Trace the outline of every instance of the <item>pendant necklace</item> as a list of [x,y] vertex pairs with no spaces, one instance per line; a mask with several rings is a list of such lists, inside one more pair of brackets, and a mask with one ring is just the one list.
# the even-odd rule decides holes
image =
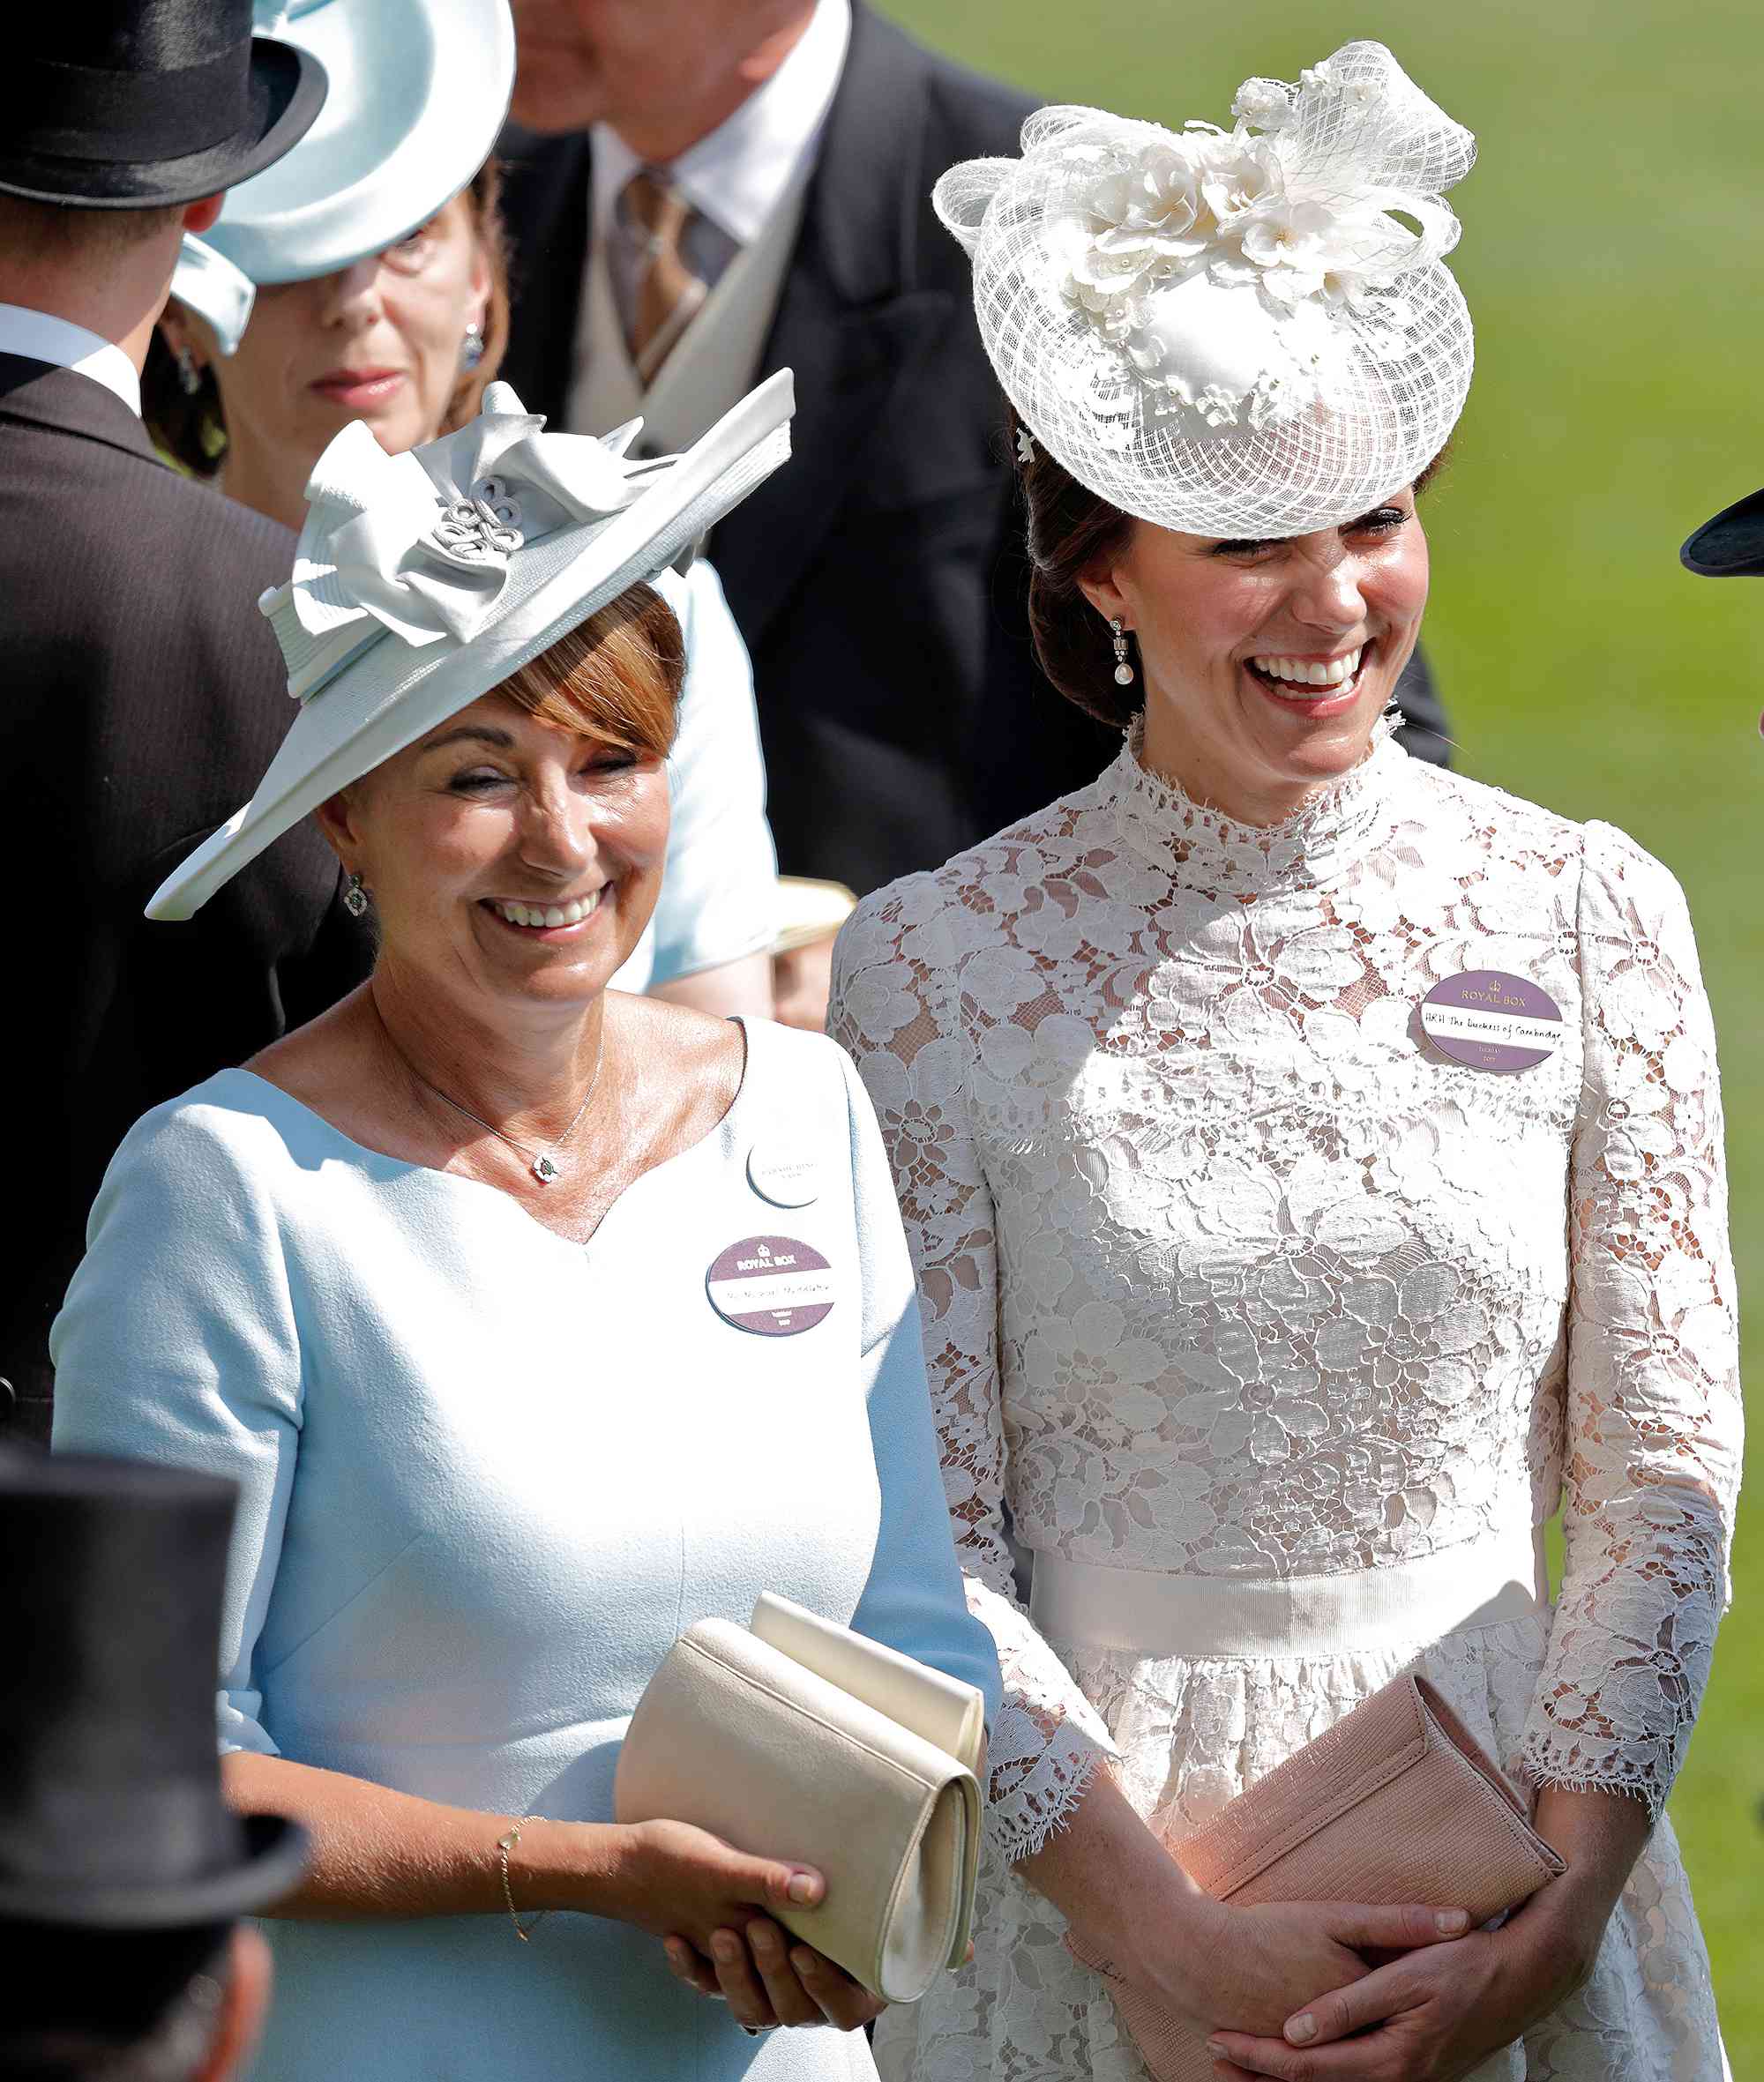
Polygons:
[[568,1142],[584,1117],[594,1095],[604,1058],[605,1034],[603,1023],[594,1065],[584,1098],[569,1124],[548,1149],[536,1150],[522,1144],[422,1077],[392,1040],[382,1017],[381,1024],[389,1043],[415,1081],[434,1096],[491,1134],[526,1160],[529,1172],[541,1184],[549,1184],[564,1175],[554,1153]]

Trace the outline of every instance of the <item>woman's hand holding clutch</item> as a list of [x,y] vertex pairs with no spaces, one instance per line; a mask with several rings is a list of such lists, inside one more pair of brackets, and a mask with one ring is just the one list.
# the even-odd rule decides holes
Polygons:
[[1027,1880],[1065,1914],[1072,1935],[1203,2036],[1228,2019],[1238,2032],[1276,2033],[1298,2007],[1368,1974],[1362,1952],[1436,1945],[1463,1932],[1469,1919],[1460,1911],[1335,1903],[1268,1903],[1237,1907],[1206,1896],[1147,1828],[1111,1777],[1099,1772],[1067,1827],[1018,1867]]
[[816,1904],[826,1892],[821,1874],[799,1863],[750,1856],[703,1829],[670,1820],[619,1826],[620,1845],[605,1911],[663,1938],[670,1970],[704,1994],[725,1997],[736,2021],[751,2029],[827,2025],[849,2031],[873,2019],[886,2006],[822,1956],[791,1938],[765,1913],[770,1907]]
[[792,1936],[771,1919],[758,1915],[747,1921],[744,1930],[728,1929],[714,1933],[708,1962],[682,1938],[669,1936],[664,1945],[670,1970],[702,1994],[728,2001],[734,2019],[751,2032],[781,2026],[822,2026],[850,2032],[876,2019],[886,2006],[833,1962]]
[[1327,1989],[1343,1989],[1369,1974],[1364,1954],[1436,1946],[1463,1933],[1468,1920],[1461,1912],[1342,1903],[1272,1903],[1235,1907],[1187,1896],[1179,1920],[1117,1935],[1113,1953],[1117,1971],[1207,2034],[1226,2019],[1240,2032],[1277,2033],[1294,2010]]
[[597,1911],[629,1922],[658,1937],[679,1936],[703,1955],[710,1956],[712,1935],[720,1929],[744,1927],[749,1919],[792,1902],[808,1907],[826,1893],[823,1875],[800,1862],[750,1855],[707,1831],[676,1820],[614,1825],[605,1832],[612,1844],[609,1868],[602,1877]]
[[1568,1861],[1568,1870],[1540,1889],[1501,1928],[1409,1953],[1312,2002],[1285,2021],[1283,2035],[1254,2036],[1235,2030],[1215,2031],[1208,2042],[1221,2082],[1273,2077],[1279,2082],[1457,2082],[1562,2004],[1589,1975],[1610,1914],[1648,1834],[1648,1817],[1641,1801],[1624,1795],[1545,1787],[1538,1799],[1537,1826]]

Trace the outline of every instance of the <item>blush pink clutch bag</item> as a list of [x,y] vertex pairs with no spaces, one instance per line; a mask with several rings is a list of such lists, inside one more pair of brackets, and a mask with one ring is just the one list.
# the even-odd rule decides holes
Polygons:
[[[1188,1836],[1168,1846],[1198,1885],[1215,1899],[1245,1906],[1274,1901],[1336,1901],[1464,1908],[1476,1926],[1515,1907],[1566,1868],[1560,1857],[1535,1832],[1517,1795],[1430,1683],[1410,1675],[1381,1689]],[[1155,2082],[1210,2082],[1215,2070],[1200,2036],[1073,1937],[1067,1937],[1073,1956],[1101,1974]]]

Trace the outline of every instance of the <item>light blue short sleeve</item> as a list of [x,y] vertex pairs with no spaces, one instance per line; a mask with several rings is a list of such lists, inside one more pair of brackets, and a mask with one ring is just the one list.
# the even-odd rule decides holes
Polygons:
[[50,1335],[56,1374],[53,1447],[199,1469],[232,1480],[240,1490],[223,1616],[219,1714],[221,1748],[278,1753],[263,1726],[254,1656],[275,1577],[298,1450],[302,1410],[299,1343],[279,1233],[250,1135],[265,1136],[265,1124],[190,1096],[143,1117],[112,1160],[88,1224],[88,1250]]
[[774,934],[776,856],[766,814],[766,781],[750,659],[713,568],[699,559],[683,579],[670,571],[655,583],[682,622],[688,668],[681,700],[679,731],[669,767],[672,825],[662,892],[654,914],[651,984],[670,981],[768,949]]

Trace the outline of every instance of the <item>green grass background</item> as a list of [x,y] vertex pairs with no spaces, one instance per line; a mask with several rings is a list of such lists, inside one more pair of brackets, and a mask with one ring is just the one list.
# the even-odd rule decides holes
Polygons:
[[[1416,81],[1480,138],[1480,165],[1453,195],[1465,233],[1453,264],[1478,327],[1478,370],[1450,469],[1427,504],[1435,573],[1425,638],[1453,713],[1463,769],[1572,816],[1613,821],[1664,859],[1686,886],[1722,1040],[1735,1240],[1753,1362],[1764,1322],[1764,752],[1756,730],[1764,693],[1764,583],[1694,580],[1677,564],[1676,547],[1694,524],[1764,481],[1764,8],[1757,0],[1112,0],[1104,7],[1035,0],[884,0],[891,13],[930,43],[1048,100],[1088,102],[1177,124],[1192,116],[1225,123],[1237,83],[1253,73],[1288,78],[1353,37],[1385,40]],[[1756,1495],[1739,1518],[1734,1594],[1703,1716],[1672,1806],[1708,1936],[1735,2077],[1764,2077],[1764,1555]]]

